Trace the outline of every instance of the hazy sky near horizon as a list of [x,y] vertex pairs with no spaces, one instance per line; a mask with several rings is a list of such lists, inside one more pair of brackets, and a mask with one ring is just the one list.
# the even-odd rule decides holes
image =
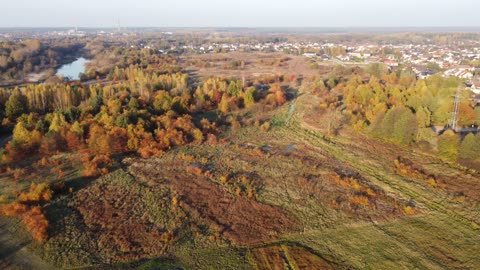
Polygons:
[[192,27],[353,27],[404,27],[421,26],[425,27],[446,26],[450,27],[469,26],[480,26],[480,0],[319,0],[243,0],[239,1],[225,0],[63,0],[3,0],[0,6],[0,27],[74,27],[116,27],[119,20],[121,26]]

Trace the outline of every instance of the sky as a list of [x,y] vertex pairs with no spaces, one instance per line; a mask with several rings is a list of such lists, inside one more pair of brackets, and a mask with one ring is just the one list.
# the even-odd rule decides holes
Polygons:
[[117,27],[119,21],[121,27],[287,27],[466,27],[480,27],[480,0],[315,0],[243,0],[239,1],[227,0],[0,0],[0,27]]

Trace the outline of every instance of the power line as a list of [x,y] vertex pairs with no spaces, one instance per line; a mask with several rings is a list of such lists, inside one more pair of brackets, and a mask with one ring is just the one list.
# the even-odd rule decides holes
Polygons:
[[455,95],[454,104],[454,109],[452,117],[451,126],[453,130],[456,130],[457,128],[458,123],[459,105],[460,101],[461,89],[462,88],[458,87]]

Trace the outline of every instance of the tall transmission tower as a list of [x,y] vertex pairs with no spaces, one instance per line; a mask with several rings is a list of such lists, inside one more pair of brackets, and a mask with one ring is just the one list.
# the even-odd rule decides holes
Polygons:
[[454,97],[454,110],[452,114],[451,127],[454,131],[455,130],[457,129],[458,121],[459,107],[461,95],[461,89],[462,88],[458,87],[456,93]]

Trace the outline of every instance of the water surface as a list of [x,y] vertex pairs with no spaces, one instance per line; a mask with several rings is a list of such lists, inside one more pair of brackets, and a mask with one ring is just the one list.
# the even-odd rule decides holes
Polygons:
[[82,57],[80,58],[79,58],[75,61],[71,63],[63,65],[58,69],[56,75],[66,77],[64,78],[68,78],[71,80],[79,80],[80,73],[86,72],[85,71],[85,64],[91,61],[86,59]]

